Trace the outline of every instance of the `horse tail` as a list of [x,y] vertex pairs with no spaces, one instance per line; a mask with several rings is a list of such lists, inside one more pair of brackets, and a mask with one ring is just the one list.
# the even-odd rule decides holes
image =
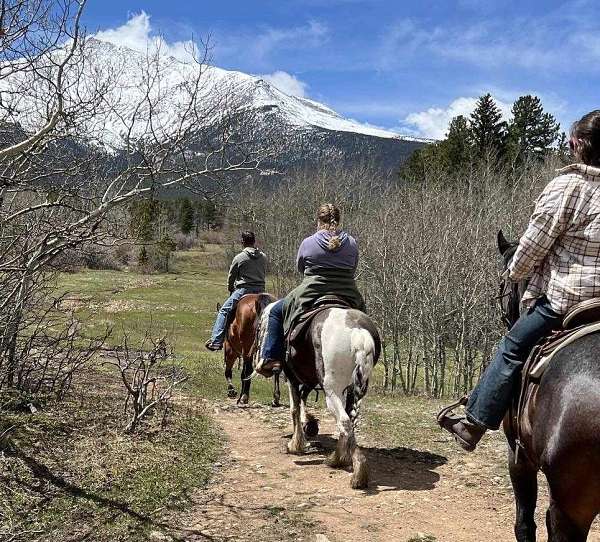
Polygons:
[[369,379],[371,375],[373,367],[376,361],[376,343],[372,335],[365,329],[353,329],[351,340],[351,346],[354,358],[355,366],[352,377],[353,380],[347,396],[347,404],[351,421],[355,422],[358,416],[360,403],[368,391]]

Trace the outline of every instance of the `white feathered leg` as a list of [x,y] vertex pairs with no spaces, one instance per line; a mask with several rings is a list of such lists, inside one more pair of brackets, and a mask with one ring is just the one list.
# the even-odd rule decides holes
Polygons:
[[304,454],[306,451],[306,441],[301,421],[300,410],[300,395],[298,389],[288,381],[289,394],[290,400],[290,409],[293,425],[293,435],[287,447],[289,453],[294,454]]

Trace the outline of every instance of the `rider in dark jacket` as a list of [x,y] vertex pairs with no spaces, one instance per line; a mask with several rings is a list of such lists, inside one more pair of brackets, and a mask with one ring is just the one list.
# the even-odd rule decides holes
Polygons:
[[228,275],[228,288],[230,295],[221,307],[214,325],[211,337],[205,344],[207,349],[214,351],[222,349],[226,330],[227,321],[230,313],[242,296],[251,293],[261,293],[265,291],[266,264],[267,260],[265,254],[255,247],[255,236],[253,232],[245,231],[242,235],[243,250],[233,258]]

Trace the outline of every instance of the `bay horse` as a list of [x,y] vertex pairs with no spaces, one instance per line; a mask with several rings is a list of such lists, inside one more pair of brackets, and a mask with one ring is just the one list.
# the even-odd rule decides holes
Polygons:
[[[244,295],[238,302],[234,311],[233,318],[228,330],[224,344],[225,377],[227,382],[227,393],[229,397],[235,397],[237,393],[232,381],[233,367],[237,360],[242,359],[241,386],[240,393],[237,404],[248,404],[251,384],[249,377],[253,370],[252,361],[256,343],[256,334],[260,317],[265,307],[277,300],[272,295],[265,293]],[[280,406],[280,380],[279,375],[274,375],[274,388],[272,406]]]
[[[521,444],[526,452],[517,453],[517,443],[509,413],[505,418],[503,425],[509,446],[509,468],[516,506],[515,536],[518,542],[536,542],[536,525],[534,519],[538,489],[537,474],[540,469],[546,477],[550,492],[550,501],[546,516],[546,522],[549,542],[578,542],[586,540],[593,520],[600,511],[600,334],[593,333],[575,340],[557,352],[542,376],[537,389],[525,407],[521,433]],[[500,297],[508,328],[519,318],[519,303],[524,287],[523,283],[512,285],[503,283]],[[504,267],[507,268],[518,244],[508,242],[500,230],[497,241],[498,248],[504,259]]]
[[[355,490],[368,487],[368,468],[366,457],[356,442],[355,429],[360,404],[366,394],[372,370],[380,355],[381,345],[379,333],[373,321],[363,312],[348,308],[324,308],[313,317],[304,333],[288,346],[289,353],[283,369],[288,382],[291,415],[293,423],[293,435],[287,446],[288,453],[302,455],[308,450],[306,436],[315,436],[318,432],[318,421],[307,412],[306,400],[310,392],[320,385],[323,389],[328,409],[334,415],[339,436],[336,449],[328,459],[329,466],[336,468],[353,467],[351,485]],[[261,349],[265,340],[268,319],[271,305],[262,314],[258,338]]]

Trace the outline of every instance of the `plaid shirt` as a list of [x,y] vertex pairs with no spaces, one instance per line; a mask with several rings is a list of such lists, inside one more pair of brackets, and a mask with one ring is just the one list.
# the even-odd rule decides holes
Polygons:
[[600,297],[600,169],[578,164],[559,170],[559,175],[547,185],[539,197],[527,228],[519,243],[509,269],[509,279],[516,282],[529,277],[530,281],[522,300],[524,305],[528,306],[545,293],[555,313],[564,314],[574,305],[589,298]]

